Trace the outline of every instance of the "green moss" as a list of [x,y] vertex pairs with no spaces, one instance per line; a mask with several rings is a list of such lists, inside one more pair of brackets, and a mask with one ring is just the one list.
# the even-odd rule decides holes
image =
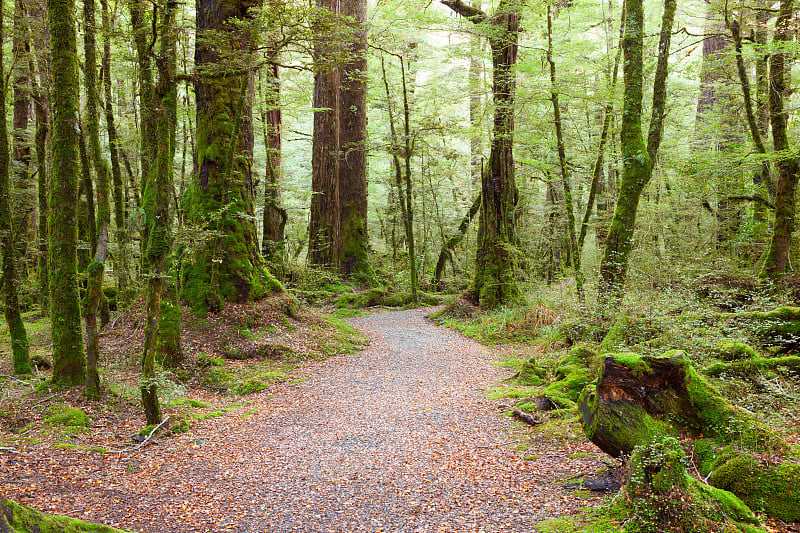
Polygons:
[[629,461],[629,476],[624,489],[625,498],[615,512],[624,519],[624,531],[631,533],[654,533],[664,531],[679,531],[687,533],[703,533],[709,531],[739,532],[751,527],[758,526],[759,522],[750,509],[734,495],[729,492],[713,488],[687,475],[684,466],[686,458],[678,440],[672,437],[657,437],[652,442],[636,447]]
[[800,521],[800,492],[797,488],[800,477],[800,465],[790,461],[785,461],[779,464],[762,464],[752,455],[739,452],[721,457],[718,465],[711,473],[709,480],[712,485],[733,492],[754,510],[764,513],[768,516],[788,522]]
[[745,343],[740,341],[724,341],[717,346],[713,351],[717,357],[728,361],[759,357],[758,354],[752,347]]
[[49,515],[24,506],[0,496],[0,530],[16,533],[27,533],[33,531],[44,533],[126,533],[121,530],[112,527],[62,516]]
[[80,409],[66,405],[51,405],[48,410],[50,415],[45,418],[45,424],[50,425],[56,425],[72,427],[90,427],[91,421],[87,415]]
[[517,378],[520,383],[527,385],[532,385],[537,386],[542,384],[542,380],[545,378],[547,373],[545,369],[540,366],[534,358],[530,358],[522,364],[519,370]]
[[651,368],[647,361],[643,359],[641,355],[632,353],[617,353],[612,355],[611,355],[616,363],[620,365],[625,366],[630,369],[634,377],[641,377],[643,374],[651,372]]

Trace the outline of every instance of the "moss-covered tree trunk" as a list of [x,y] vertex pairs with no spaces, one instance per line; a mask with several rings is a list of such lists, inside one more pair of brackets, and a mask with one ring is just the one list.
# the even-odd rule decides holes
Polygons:
[[[17,273],[14,240],[14,232],[10,200],[11,196],[8,136],[6,117],[4,113],[0,118],[0,248],[2,252],[2,263],[3,271],[0,279],[5,295],[5,303],[4,312],[10,333],[14,374],[27,374],[31,372],[28,336],[21,317],[18,299],[18,288],[20,281]],[[5,109],[5,79],[3,50],[0,46],[0,109]],[[0,43],[3,39],[3,12],[0,8]]]
[[79,88],[75,16],[76,10],[74,0],[48,0],[47,5],[52,58],[52,83],[58,89],[52,93],[52,127],[51,146],[52,160],[49,205],[50,216],[49,225],[51,277],[50,283],[53,356],[53,381],[58,384],[73,386],[83,384],[85,377],[85,355],[81,327],[81,315],[77,281],[77,215],[79,166],[78,159],[79,131],[78,116]]
[[255,193],[252,164],[253,135],[252,120],[253,73],[255,34],[251,27],[254,21],[252,9],[259,7],[257,1],[243,0],[207,0],[197,4],[197,38],[195,52],[196,79],[198,172],[194,177],[184,199],[188,222],[213,233],[191,258],[182,263],[181,296],[196,310],[219,310],[226,301],[238,302],[259,299],[272,292],[281,290],[280,285],[264,268],[258,245],[255,224]]
[[622,302],[630,255],[633,248],[633,237],[640,197],[652,174],[652,168],[661,140],[666,99],[666,82],[672,23],[676,6],[675,0],[666,0],[662,20],[657,68],[654,83],[652,114],[646,144],[643,135],[642,119],[643,73],[644,9],[641,0],[627,0],[625,6],[626,10],[624,35],[622,40],[624,89],[620,144],[623,161],[623,170],[615,210],[606,240],[606,245],[601,262],[598,301],[598,311],[600,315],[612,314],[618,310]]
[[340,76],[336,43],[330,33],[336,22],[338,0],[317,0],[316,5],[319,10],[314,47],[315,74],[314,83],[314,117],[312,151],[312,194],[310,211],[309,263],[338,271],[340,235],[340,216],[339,166],[341,162],[339,154],[340,140],[339,94]]
[[36,130],[35,137],[37,172],[38,206],[37,286],[42,313],[48,316],[50,308],[49,298],[48,217],[49,210],[48,203],[50,180],[49,126],[50,96],[48,90],[50,86],[49,30],[43,5],[33,4],[28,11],[34,51],[33,58],[37,64],[36,72],[39,77],[31,76],[36,122]]
[[[164,302],[162,298],[170,276],[169,266],[172,243],[172,214],[170,209],[173,190],[174,131],[176,127],[175,116],[177,93],[174,75],[175,45],[173,19],[174,2],[170,2],[163,11],[158,29],[159,52],[153,59],[158,72],[158,80],[149,96],[154,114],[152,123],[156,157],[150,166],[150,175],[148,179],[148,195],[151,199],[153,209],[148,236],[146,263],[149,267],[147,286],[147,318],[142,356],[142,380],[140,388],[143,406],[148,425],[160,423],[162,418],[158,397],[158,386],[156,381],[155,364],[158,354],[163,358],[171,357],[163,354],[164,334],[161,330],[164,323]],[[176,361],[168,360],[169,365],[175,365]]]
[[513,145],[514,123],[515,66],[517,57],[519,22],[518,6],[516,2],[505,0],[501,1],[494,15],[490,19],[482,10],[466,5],[460,0],[441,0],[444,5],[476,24],[490,23],[489,40],[492,53],[493,71],[493,84],[494,122],[488,166],[482,176],[479,242],[476,257],[476,271],[471,292],[481,307],[490,308],[518,299],[520,294],[515,278],[515,263],[513,250],[516,242],[515,213],[518,197],[514,171]]
[[787,54],[786,43],[791,42],[794,33],[792,19],[795,11],[792,0],[781,0],[779,14],[776,24],[773,45],[775,49],[770,57],[769,107],[774,151],[779,157],[776,163],[778,170],[778,178],[775,202],[775,216],[771,240],[761,275],[768,278],[775,279],[787,269],[792,235],[795,229],[795,201],[797,185],[800,174],[800,166],[795,155],[790,152],[788,133],[789,112],[785,102],[790,82],[786,78],[786,64]]
[[124,191],[119,158],[119,140],[116,127],[112,95],[111,66],[111,42],[112,22],[107,1],[101,0],[103,35],[103,51],[102,64],[105,120],[108,136],[114,203],[114,219],[116,230],[117,253],[114,259],[114,268],[117,285],[117,302],[119,307],[124,307],[131,301],[132,293],[130,275],[129,244],[124,196]]
[[31,74],[29,23],[27,17],[27,2],[23,0],[15,0],[14,5],[13,33],[12,46],[13,60],[11,74],[11,80],[13,88],[13,124],[12,137],[13,141],[11,169],[14,189],[12,213],[18,261],[18,269],[23,280],[28,277],[28,263],[31,259],[32,251],[29,246],[35,229],[34,218],[37,200],[34,182],[31,175],[32,151],[32,136],[29,130],[29,118],[31,110]]
[[85,392],[90,398],[98,398],[100,393],[100,382],[98,370],[99,352],[99,339],[97,315],[103,295],[102,291],[110,222],[110,204],[109,171],[108,165],[103,156],[99,133],[100,109],[97,80],[96,27],[95,4],[94,0],[83,0],[84,41],[84,74],[86,97],[87,123],[87,134],[91,156],[96,175],[97,203],[97,239],[94,258],[88,269],[88,282],[84,310],[87,350],[87,362]]
[[340,272],[347,276],[356,275],[369,278],[372,274],[368,259],[366,134],[367,126],[367,62],[366,51],[367,45],[365,24],[367,5],[366,0],[341,0],[339,4],[341,14],[349,19],[351,32],[345,45],[347,59],[341,70],[341,85],[339,97],[340,152],[339,173],[340,226],[341,244]]
[[276,64],[265,68],[266,77],[264,107],[261,115],[266,156],[266,180],[264,202],[262,244],[262,254],[275,275],[282,275],[283,270],[285,249],[284,235],[285,227],[288,218],[286,210],[281,207],[280,196],[280,182],[282,174],[281,148],[282,136],[282,111],[281,113],[279,68]]

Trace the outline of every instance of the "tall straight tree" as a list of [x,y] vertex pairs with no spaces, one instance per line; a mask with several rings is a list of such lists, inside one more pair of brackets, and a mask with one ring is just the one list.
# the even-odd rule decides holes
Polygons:
[[770,57],[769,74],[769,109],[774,151],[778,158],[776,164],[778,172],[778,177],[775,201],[775,216],[772,236],[761,276],[775,279],[787,269],[792,235],[796,228],[795,198],[798,181],[800,177],[800,165],[795,154],[791,152],[787,130],[789,113],[784,100],[788,94],[787,57],[791,57],[785,46],[793,39],[794,31],[792,24],[795,9],[792,0],[781,0],[773,41],[774,50]]
[[268,65],[264,71],[266,75],[264,106],[261,115],[266,156],[266,179],[264,199],[262,245],[262,254],[272,270],[276,275],[283,270],[285,248],[284,237],[285,226],[288,218],[286,210],[281,207],[279,186],[282,170],[281,156],[282,122],[282,117],[280,97],[280,74],[278,65]]
[[346,276],[354,275],[371,276],[371,269],[368,260],[366,143],[367,117],[367,87],[366,83],[367,69],[366,49],[367,45],[365,20],[367,5],[366,0],[340,0],[340,11],[349,27],[345,45],[346,49],[345,58],[341,70],[341,83],[338,106],[340,131],[339,144],[341,159],[339,163],[339,194],[341,247],[340,272]]
[[477,25],[487,25],[486,30],[492,54],[493,69],[492,80],[494,111],[493,133],[488,164],[481,178],[481,202],[479,237],[475,276],[471,290],[472,296],[483,308],[492,308],[519,298],[520,294],[515,277],[515,263],[513,250],[516,240],[515,212],[518,199],[518,192],[515,180],[513,150],[514,120],[514,103],[516,79],[514,70],[517,58],[519,23],[518,1],[514,0],[501,0],[494,15],[490,17],[481,10],[465,4],[460,0],[442,0],[443,4]]
[[312,149],[312,192],[309,233],[309,261],[313,264],[337,271],[339,263],[340,225],[339,157],[340,135],[339,97],[340,73],[337,63],[339,55],[333,30],[336,24],[340,0],[315,0],[318,10],[316,15],[314,51],[315,73],[313,105],[315,109],[314,115]]
[[220,310],[225,301],[239,302],[259,299],[272,292],[282,290],[280,285],[264,267],[257,240],[255,224],[255,192],[252,163],[253,135],[252,116],[255,34],[252,28],[257,1],[239,0],[211,0],[198,3],[196,17],[197,35],[195,51],[195,89],[197,109],[197,144],[198,170],[184,198],[187,220],[211,232],[208,239],[193,256],[183,263],[181,277],[181,295],[196,310]]
[[87,270],[89,275],[84,308],[87,344],[87,372],[85,388],[86,395],[92,398],[100,397],[100,380],[98,371],[99,351],[99,340],[97,318],[97,312],[103,296],[102,292],[110,224],[110,192],[109,167],[103,156],[99,132],[100,106],[98,93],[95,0],[83,0],[84,26],[84,71],[87,117],[87,133],[92,160],[96,175],[97,203],[97,239],[94,258]]
[[663,119],[665,112],[667,70],[672,28],[676,6],[676,0],[665,0],[659,44],[657,67],[654,80],[652,113],[646,143],[643,135],[642,114],[643,85],[644,9],[642,0],[626,0],[624,21],[625,27],[622,42],[624,91],[620,143],[623,161],[623,171],[615,211],[606,241],[606,247],[601,262],[598,301],[598,310],[601,315],[614,314],[622,303],[630,255],[633,248],[633,237],[640,197],[652,174],[653,165],[660,145],[663,131]]
[[[4,314],[10,330],[14,374],[28,374],[31,370],[29,354],[29,344],[25,327],[21,317],[18,296],[18,286],[19,282],[16,266],[16,248],[13,244],[14,238],[10,201],[10,174],[8,136],[6,117],[4,113],[0,117],[0,249],[2,249],[2,264],[3,270],[0,282],[5,293],[5,303]],[[0,45],[0,109],[5,109],[5,99],[6,95],[3,51]],[[3,10],[0,8],[0,44],[3,40]]]
[[81,327],[81,315],[77,279],[77,217],[79,165],[78,161],[79,141],[79,82],[74,0],[47,0],[47,7],[50,30],[52,81],[57,90],[52,93],[52,126],[51,145],[52,161],[49,203],[50,215],[49,225],[51,278],[50,283],[53,355],[53,383],[73,386],[83,384],[85,376],[85,355]]
[[162,295],[167,284],[172,241],[172,214],[170,208],[173,191],[174,142],[176,123],[177,92],[175,78],[175,41],[173,23],[173,12],[177,3],[171,1],[165,7],[158,24],[159,52],[154,58],[154,63],[159,76],[149,97],[154,112],[152,120],[155,158],[149,168],[148,194],[152,199],[152,215],[149,220],[148,242],[146,248],[148,271],[146,305],[147,318],[141,363],[142,369],[141,396],[147,424],[161,423],[162,416],[159,402],[155,371],[156,354],[162,350],[160,338],[163,334],[160,325],[163,312]]

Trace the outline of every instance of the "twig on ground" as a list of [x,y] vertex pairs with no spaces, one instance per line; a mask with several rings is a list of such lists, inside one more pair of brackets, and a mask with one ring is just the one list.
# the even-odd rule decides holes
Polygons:
[[132,448],[128,448],[120,450],[113,451],[112,453],[116,453],[120,454],[127,453],[131,453],[137,451],[149,442],[157,431],[169,422],[173,421],[173,416],[170,416],[154,428],[151,431],[145,439],[140,443]]
[[17,450],[13,448],[9,447],[0,447],[0,451],[18,454],[22,452],[20,452]]

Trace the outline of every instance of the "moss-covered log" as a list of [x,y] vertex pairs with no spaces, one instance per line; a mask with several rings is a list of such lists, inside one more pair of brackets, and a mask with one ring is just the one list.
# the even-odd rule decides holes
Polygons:
[[581,395],[580,407],[582,424],[587,437],[605,452],[615,457],[630,454],[635,447],[659,435],[676,435],[682,427],[692,433],[712,436],[722,442],[737,442],[744,446],[762,449],[784,449],[786,445],[781,439],[749,413],[737,408],[720,395],[708,381],[695,371],[683,352],[675,350],[656,357],[633,354],[612,354],[606,356],[601,375],[596,385],[589,385]]
[[108,526],[67,517],[50,515],[42,512],[19,504],[0,495],[0,533],[26,533],[30,532],[51,533],[124,533],[124,531]]
[[775,463],[763,463],[756,456],[728,446],[713,460],[711,472],[703,471],[702,474],[708,476],[709,483],[714,486],[734,493],[754,511],[788,522],[800,522],[800,490],[798,490],[797,481],[800,477],[800,464],[792,461],[782,461]]

